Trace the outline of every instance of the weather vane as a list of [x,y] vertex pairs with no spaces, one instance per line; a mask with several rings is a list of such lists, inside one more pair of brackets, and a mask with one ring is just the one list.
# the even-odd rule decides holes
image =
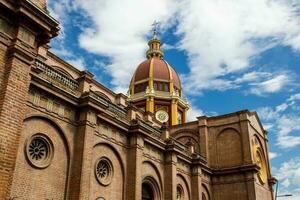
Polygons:
[[152,28],[153,32],[153,38],[156,38],[157,37],[157,33],[158,27],[160,23],[161,22],[159,22],[155,20],[154,21],[152,25],[153,29]]

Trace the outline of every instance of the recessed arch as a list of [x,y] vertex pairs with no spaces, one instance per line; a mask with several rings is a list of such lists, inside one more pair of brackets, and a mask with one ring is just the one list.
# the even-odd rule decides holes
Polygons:
[[23,121],[24,123],[32,119],[37,118],[35,119],[40,119],[44,120],[49,123],[54,127],[55,127],[60,134],[61,137],[66,147],[68,160],[68,165],[69,167],[70,149],[70,145],[64,132],[61,126],[55,120],[50,117],[46,115],[36,114],[28,114],[30,115],[26,115],[24,120]]
[[[99,195],[106,199],[124,199],[126,194],[125,195],[126,188],[125,179],[126,181],[125,175],[126,177],[125,171],[126,171],[125,167],[124,162],[118,149],[111,144],[104,142],[99,142],[93,146],[93,156],[91,162],[91,167],[93,167],[90,173],[91,177],[90,181],[89,194],[89,199],[95,199]],[[104,178],[99,177],[100,172],[99,171],[100,168],[106,168],[106,173]]]
[[196,131],[189,129],[183,129],[179,130],[173,133],[172,135],[175,139],[176,138],[184,136],[190,136],[195,138],[196,140],[197,136],[198,136]]
[[223,132],[228,131],[230,130],[235,132],[236,133],[240,136],[240,134],[239,130],[235,129],[237,128],[231,127],[227,127],[222,129],[218,132],[217,137],[218,138]]
[[56,128],[61,135],[64,142],[66,146],[68,151],[67,154],[68,152],[68,158],[70,155],[70,144],[68,140],[67,139],[66,135],[63,130],[63,129],[59,124],[58,122],[57,122],[52,118],[47,115],[37,114],[30,114],[26,115],[23,121],[25,122],[31,119],[37,118],[38,119],[43,119],[49,123]]
[[191,192],[190,187],[187,180],[186,179],[182,174],[178,173],[177,172],[177,177],[178,181],[177,179],[177,184],[180,184],[180,181],[178,180],[182,180],[184,186],[183,189],[186,188],[186,190],[184,190],[184,194],[187,195],[188,199],[192,199],[190,198],[191,196]]
[[202,200],[211,200],[211,196],[207,186],[204,184],[202,184]]
[[[22,194],[25,199],[30,198],[28,195],[32,195],[39,196],[44,195],[45,197],[50,196],[60,199],[63,198],[67,198],[69,188],[70,174],[70,146],[65,133],[63,129],[56,120],[46,115],[34,113],[25,115],[20,139],[20,144],[18,148],[18,155],[16,161],[16,168],[14,172],[13,186],[11,191],[12,195],[19,196],[21,191],[20,187],[24,190],[29,191],[25,194]],[[29,147],[34,140],[39,140],[48,150],[43,149],[43,152],[49,151],[49,155],[51,158],[47,164],[43,162],[32,164],[28,155]],[[56,179],[49,180],[45,179],[40,181],[39,185],[36,184],[36,180],[43,176],[54,176],[57,175]],[[55,190],[50,188],[42,188],[44,184],[54,184],[57,186]],[[27,173],[23,174],[25,170]],[[50,148],[47,147],[48,143]]]
[[110,144],[108,143],[102,142],[98,142],[100,143],[95,144],[93,148],[95,148],[97,146],[102,146],[100,145],[106,146],[112,150],[115,154],[121,166],[122,175],[125,180],[125,172],[124,163],[117,149]]
[[243,157],[242,150],[242,143],[240,134],[236,129],[232,128],[225,128],[217,134],[216,141],[217,165],[220,167],[230,167],[237,166],[242,164]]
[[[162,193],[156,180],[151,176],[147,176],[143,178],[142,185],[142,199],[144,200],[162,200]],[[153,191],[152,192],[149,196],[151,197],[147,199],[145,195],[145,198],[143,198],[143,193],[144,189],[145,189],[149,192]],[[148,188],[144,188],[145,187],[146,187]],[[151,187],[151,191],[150,189]],[[152,199],[151,198],[152,196]]]
[[158,177],[159,185],[159,189],[160,187],[162,192],[163,190],[163,183],[160,171],[159,170],[155,164],[149,160],[145,160],[144,162],[143,160],[143,164],[148,164],[153,168],[155,172]]

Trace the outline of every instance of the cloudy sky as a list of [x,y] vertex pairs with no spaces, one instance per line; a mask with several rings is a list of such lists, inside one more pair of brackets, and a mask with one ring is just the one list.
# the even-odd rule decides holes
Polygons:
[[114,91],[126,93],[131,76],[137,65],[145,59],[145,52],[147,48],[147,42],[151,36],[151,25],[155,19],[160,22],[159,31],[159,36],[162,41],[166,59],[176,70],[180,75],[184,89],[184,93],[192,106],[189,115],[190,120],[194,120],[196,116],[205,115],[209,116],[228,113],[244,109],[256,110],[268,133],[273,175],[279,179],[280,194],[292,193],[294,196],[286,199],[300,200],[300,74],[300,0],[150,0],[49,0],[49,9],[52,15],[60,21],[62,30],[60,35],[51,42],[51,50],[76,67],[83,70],[88,70],[94,73],[96,79]]

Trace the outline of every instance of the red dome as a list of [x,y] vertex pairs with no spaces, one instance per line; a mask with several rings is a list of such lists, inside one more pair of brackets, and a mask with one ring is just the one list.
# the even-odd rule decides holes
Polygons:
[[175,70],[164,60],[158,57],[153,57],[141,63],[137,68],[134,76],[132,77],[134,78],[133,83],[147,79],[152,77],[154,79],[152,80],[165,81],[169,81],[173,80],[174,86],[179,89],[181,89],[180,79],[179,78]]

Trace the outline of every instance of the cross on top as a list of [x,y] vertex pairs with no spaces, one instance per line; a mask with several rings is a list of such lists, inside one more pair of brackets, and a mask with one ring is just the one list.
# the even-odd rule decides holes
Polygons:
[[157,34],[157,30],[160,23],[159,22],[155,20],[152,25],[153,29],[152,28],[153,32],[153,38],[156,38]]

